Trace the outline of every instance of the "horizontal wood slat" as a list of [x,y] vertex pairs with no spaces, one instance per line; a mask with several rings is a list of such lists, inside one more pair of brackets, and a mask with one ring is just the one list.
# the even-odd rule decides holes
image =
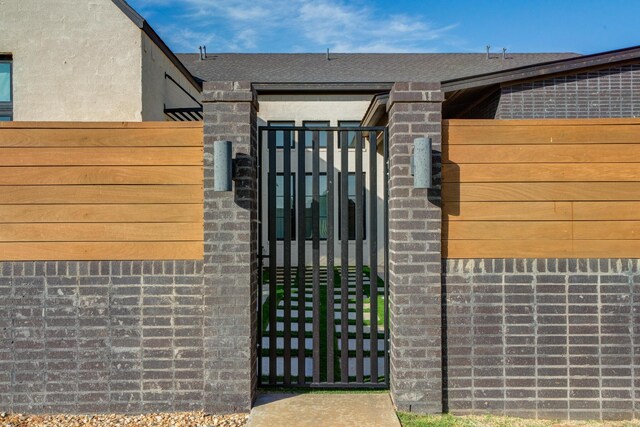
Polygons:
[[443,233],[451,240],[494,240],[517,239],[530,240],[553,239],[563,240],[572,239],[572,232],[571,221],[554,222],[556,221],[538,222],[531,221],[525,222],[491,221],[482,221],[478,222],[468,221],[459,221],[455,222],[446,222],[443,225]]
[[201,259],[203,255],[203,242],[197,242],[19,242],[15,243],[0,243],[0,252],[3,261],[48,260],[64,260],[77,261],[100,260],[188,260]]
[[443,200],[448,201],[581,201],[640,201],[640,183],[634,182],[596,182],[592,183],[578,182],[556,183],[541,182],[539,183],[462,183],[444,184],[443,189]]
[[516,145],[539,144],[581,144],[638,143],[638,129],[639,121],[634,124],[606,125],[602,124],[597,126],[571,125],[549,125],[542,122],[525,124],[518,126],[487,125],[475,127],[469,126],[458,126],[450,124],[444,135],[450,145]]
[[479,222],[469,221],[447,222],[442,228],[450,240],[507,240],[512,239],[535,240],[569,240],[573,239],[582,240],[636,240],[640,238],[640,221],[526,221],[483,221]]
[[615,220],[622,221],[640,221],[640,201],[612,201],[608,202],[443,202],[443,215],[447,221],[568,221],[572,220],[579,221],[611,221]]
[[610,182],[640,182],[640,163],[600,164],[584,163],[572,164],[492,164],[487,165],[469,164],[462,166],[451,164],[443,164],[443,182],[462,182],[466,183],[481,182]]
[[202,229],[198,223],[172,223],[168,224],[156,223],[121,223],[111,224],[87,223],[83,224],[67,223],[56,223],[46,224],[40,223],[14,224],[0,224],[0,242],[59,242],[104,241],[120,242],[125,241],[202,241]]
[[0,167],[0,186],[5,185],[85,185],[89,184],[102,185],[114,184],[118,185],[129,184],[166,184],[170,185],[183,184],[202,184],[203,169],[196,167],[170,166],[66,166],[64,167]]
[[604,240],[640,240],[640,222],[636,221],[573,221],[573,231],[574,239],[583,240],[593,240],[597,239]]
[[161,123],[21,123],[0,124],[0,260],[131,260],[202,259],[204,234],[203,219],[203,124]]
[[139,223],[144,222],[173,223],[188,222],[199,223],[203,217],[203,204],[142,204],[138,205],[96,204],[28,205],[0,205],[0,223],[12,223],[16,222],[27,223],[66,223],[70,222],[77,223]]
[[118,165],[141,166],[167,166],[171,165],[182,166],[202,166],[203,156],[203,147],[102,147],[80,148],[73,148],[0,148],[0,166],[114,166]]
[[446,146],[443,150],[443,162],[459,164],[542,163],[633,163],[640,162],[640,144],[609,144],[589,146],[588,148],[583,145],[518,145],[514,146],[486,145],[473,146],[469,145]]
[[443,202],[443,216],[446,221],[527,221],[536,220],[540,221],[544,220],[567,221],[572,219],[572,206],[571,202]]
[[513,120],[501,121],[453,120],[444,122],[443,137],[443,251],[447,257],[455,258],[604,257],[640,257],[640,119],[607,120]]
[[12,122],[0,122],[0,130],[7,129],[24,129],[28,130],[35,129],[67,129],[71,130],[86,129],[114,129],[119,130],[142,129],[185,129],[192,128],[202,130],[204,125],[200,122],[160,122],[156,121],[140,122],[81,122],[65,121],[61,122],[49,121],[14,121]]
[[572,212],[574,220],[640,220],[640,202],[628,201],[615,201],[611,202],[572,202]]
[[1,187],[0,196],[0,204],[113,204],[152,204],[199,203],[203,203],[203,185],[150,185],[146,186],[140,185],[90,185],[88,186],[7,186]]
[[128,129],[6,129],[0,129],[0,147],[101,147],[171,146],[188,147],[199,147],[202,143],[203,132],[201,128],[194,128],[174,129],[170,128]]
[[640,251],[640,240],[518,240],[449,240],[443,247],[443,258],[450,258],[584,258],[607,258],[611,257],[632,258],[637,258]]
[[542,125],[543,126],[584,126],[588,127],[591,126],[610,125],[614,126],[621,125],[636,125],[640,124],[640,118],[593,118],[585,119],[581,118],[575,119],[548,119],[505,119],[501,120],[489,119],[449,119],[443,120],[444,129],[447,130],[452,127],[458,128],[467,126],[480,129],[486,126],[493,127],[511,127],[534,126]]

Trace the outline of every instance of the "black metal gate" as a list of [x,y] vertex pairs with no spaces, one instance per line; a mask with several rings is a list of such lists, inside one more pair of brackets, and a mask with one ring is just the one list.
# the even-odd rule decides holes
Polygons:
[[266,126],[259,128],[260,177],[259,194],[259,253],[261,282],[258,292],[258,373],[260,386],[303,386],[341,388],[347,387],[366,388],[388,386],[387,239],[387,130],[383,127]]

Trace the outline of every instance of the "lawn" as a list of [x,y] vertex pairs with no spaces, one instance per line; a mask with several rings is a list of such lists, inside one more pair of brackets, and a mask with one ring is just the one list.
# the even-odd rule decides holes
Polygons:
[[[329,362],[327,352],[328,342],[327,331],[327,287],[326,279],[322,278],[319,290],[320,315],[319,322],[320,378],[321,383],[327,381],[327,366]],[[384,283],[382,279],[378,277],[377,284],[380,289],[377,296],[376,313],[378,332],[378,356],[384,356],[384,333],[379,331],[384,327],[385,314]],[[363,319],[363,327],[371,326],[371,287],[366,280],[362,287],[363,304],[362,311],[366,314]],[[333,337],[334,343],[334,355],[333,359],[335,378],[340,378],[341,372],[339,342],[340,332],[336,331]],[[313,269],[306,269],[305,292],[304,300],[308,303],[313,303],[313,294],[312,279]],[[263,304],[262,311],[262,330],[263,336],[268,336],[269,315],[271,302],[268,297]],[[279,271],[275,294],[276,308],[280,306],[285,296],[284,285],[282,281],[282,271]],[[336,296],[340,296],[342,283],[341,266],[334,267],[333,276]],[[291,292],[291,301],[298,301],[298,277],[296,269],[292,269]],[[347,300],[350,306],[354,306],[356,302],[353,292],[356,283],[351,283],[349,287],[351,291]],[[264,285],[269,285],[269,268],[264,268],[262,279]],[[293,324],[298,322],[298,310],[293,308],[290,319]],[[363,266],[363,275],[368,278],[371,272],[369,266]],[[278,348],[275,354],[279,357],[284,356],[284,348]],[[269,348],[262,348],[262,357],[269,357]],[[306,357],[312,357],[312,348],[306,348],[305,353]],[[356,319],[350,318],[346,321],[350,325],[356,325]],[[356,339],[356,332],[348,332],[349,339]],[[276,337],[284,337],[284,331],[276,330]],[[337,325],[341,325],[341,319],[338,315],[333,323]],[[363,351],[363,356],[367,358],[371,357],[370,351]],[[367,332],[362,334],[365,340],[369,339],[371,333]],[[348,350],[349,357],[355,357],[355,350]],[[307,317],[303,320],[307,323],[313,323],[312,317]],[[293,349],[291,353],[291,357],[297,357],[297,350]],[[308,331],[304,333],[307,338],[312,338],[312,333]],[[281,315],[276,318],[277,322],[285,322]],[[380,374],[378,381],[384,381],[384,375]],[[293,332],[291,337],[296,337],[298,332]],[[369,376],[364,377],[365,382],[369,382]],[[277,381],[282,382],[283,378],[278,376]],[[263,381],[268,381],[267,376],[263,376]],[[354,308],[350,308],[349,312],[355,312]],[[350,377],[350,381],[355,381],[355,377]],[[333,302],[339,304],[339,299]],[[340,312],[337,308],[336,314]]]
[[568,421],[546,420],[531,420],[518,418],[493,416],[489,415],[483,416],[454,416],[449,414],[439,415],[428,415],[426,416],[400,412],[398,415],[403,427],[640,427],[640,420],[628,421],[605,422],[593,421]]

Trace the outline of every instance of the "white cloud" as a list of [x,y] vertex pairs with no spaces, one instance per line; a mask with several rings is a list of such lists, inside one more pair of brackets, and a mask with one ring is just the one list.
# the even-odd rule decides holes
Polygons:
[[[172,24],[158,28],[168,41],[177,51],[195,51],[199,45],[206,44],[209,51],[303,51],[320,52],[328,48],[335,52],[387,52],[434,51],[435,41],[443,39],[456,25],[435,27],[423,17],[415,15],[387,15],[382,11],[362,3],[337,0],[182,0],[184,11],[179,18],[184,24]],[[165,6],[172,4],[167,0],[139,0],[132,2],[142,10],[157,6]],[[278,44],[277,48],[273,49],[273,44]]]

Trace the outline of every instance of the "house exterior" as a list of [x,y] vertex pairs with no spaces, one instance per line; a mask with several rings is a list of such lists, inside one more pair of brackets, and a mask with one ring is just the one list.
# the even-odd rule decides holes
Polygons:
[[[199,409],[225,412],[250,410],[258,386],[355,387],[388,388],[398,409],[418,412],[489,413],[560,419],[637,419],[640,408],[638,216],[640,163],[640,47],[582,56],[570,53],[531,54],[174,54],[125,2],[113,0],[78,5],[60,0],[56,10],[38,2],[14,2],[0,12],[0,21],[10,37],[0,47],[0,116],[16,122],[0,125],[0,150],[16,150],[0,158],[0,220],[0,320],[4,326],[0,351],[0,409],[19,412],[143,412]],[[419,185],[414,175],[417,138],[431,138],[432,185]],[[218,184],[219,141],[232,141],[234,173],[231,191],[220,191]],[[23,21],[27,5],[38,28],[50,28],[40,37],[25,37]],[[159,124],[155,121],[201,119],[203,124]],[[21,123],[25,121],[82,121],[81,125]],[[94,61],[97,50],[111,61]],[[116,125],[98,121],[147,122]],[[24,151],[37,141],[38,153]],[[73,90],[65,82],[74,75]],[[53,167],[45,175],[36,168]]]
[[3,118],[19,121],[160,121],[171,119],[165,114],[165,109],[199,107],[201,84],[191,75],[140,15],[123,1],[94,1],[81,3],[63,0],[45,3],[37,1],[5,2],[0,13],[0,25],[4,30],[0,52],[0,59],[10,72],[12,84],[12,96],[3,113]]

